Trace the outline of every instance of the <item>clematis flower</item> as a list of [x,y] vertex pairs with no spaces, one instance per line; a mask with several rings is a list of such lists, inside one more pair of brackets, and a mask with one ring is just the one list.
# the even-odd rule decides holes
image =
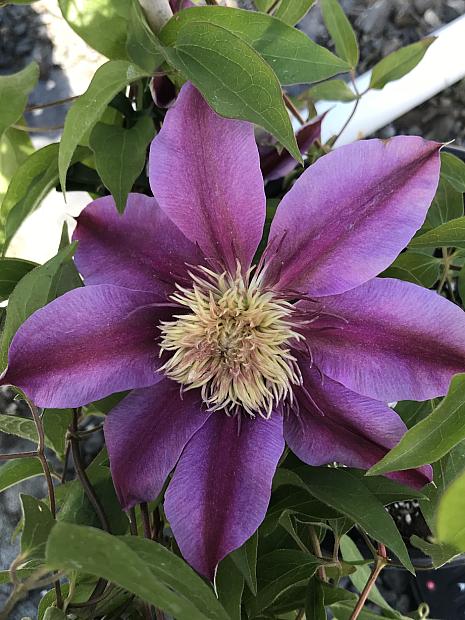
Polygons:
[[[252,535],[265,516],[270,497],[272,478],[286,443],[309,466],[335,461],[364,469],[374,464],[402,437],[406,427],[386,402],[405,399],[425,400],[445,394],[452,375],[465,369],[465,319],[463,311],[432,291],[394,279],[374,277],[393,261],[423,223],[438,184],[440,144],[413,137],[361,141],[327,154],[306,170],[280,203],[270,231],[268,245],[258,262],[253,261],[265,220],[265,197],[252,125],[215,115],[192,84],[185,84],[151,147],[149,173],[154,198],[132,193],[123,216],[118,215],[112,197],[96,199],[81,214],[74,237],[79,243],[75,261],[87,284],[64,295],[30,316],[13,338],[4,382],[18,386],[40,407],[78,407],[117,391],[132,390],[106,417],[105,432],[114,482],[123,508],[156,498],[172,471],[165,497],[165,511],[183,556],[202,574],[212,579],[218,562]],[[393,474],[396,479],[419,488],[431,478],[430,467]]]

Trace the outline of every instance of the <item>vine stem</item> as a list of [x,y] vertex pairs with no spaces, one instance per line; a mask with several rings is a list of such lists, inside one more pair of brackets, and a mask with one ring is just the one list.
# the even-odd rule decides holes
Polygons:
[[0,462],[2,461],[6,461],[19,458],[27,458],[36,457],[38,456],[37,451],[29,451],[20,453],[1,454],[0,457]]
[[361,94],[358,90],[356,84],[354,70],[351,73],[351,79],[354,90],[357,97],[353,108],[349,116],[340,130],[335,141],[339,140],[341,136],[346,129],[350,123],[356,112],[358,108],[361,98],[364,93]]
[[[38,439],[37,456],[40,460],[46,481],[51,514],[55,520],[56,518],[56,501],[52,476],[51,472],[45,453],[45,433],[42,418],[37,408],[31,400],[26,397],[26,401],[28,405],[38,433]],[[58,609],[63,609],[63,599],[61,589],[60,580],[55,580],[54,585],[56,596],[56,605]]]
[[[312,546],[315,554],[318,558],[322,557],[320,542],[315,529],[311,524],[308,529]],[[324,566],[320,566],[318,570],[319,575],[322,581],[327,581],[326,572]]]
[[64,127],[61,125],[57,126],[39,127],[25,126],[17,124],[13,124],[12,127],[17,130],[26,132],[39,133],[62,130]]
[[287,94],[283,91],[282,94],[285,105],[292,114],[298,121],[301,125],[305,125],[305,121],[297,107],[294,104]]
[[78,423],[79,409],[73,409],[73,416],[69,438],[73,460],[77,476],[82,485],[86,495],[88,498],[100,522],[102,527],[106,532],[110,532],[110,528],[108,520],[100,501],[88,477],[82,462],[79,443],[78,428]]
[[380,542],[378,545],[378,552],[374,566],[370,576],[364,588],[361,593],[358,601],[351,615],[349,620],[357,620],[376,581],[381,572],[388,562],[385,546]]
[[81,95],[76,95],[78,96],[73,96],[61,99],[55,100],[50,102],[39,104],[35,104],[27,106],[26,109],[27,112],[39,109],[43,109],[58,106],[78,99]]

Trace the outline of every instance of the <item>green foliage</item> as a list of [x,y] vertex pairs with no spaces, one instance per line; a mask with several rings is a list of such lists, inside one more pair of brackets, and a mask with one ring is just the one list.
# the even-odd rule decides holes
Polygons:
[[409,251],[401,254],[382,275],[388,277],[396,278],[429,288],[433,286],[438,281],[442,262],[439,258],[427,254],[423,254]]
[[0,139],[9,126],[17,122],[22,115],[26,105],[28,96],[36,84],[39,76],[39,66],[34,62],[19,72],[11,75],[0,76],[0,101],[9,103],[5,106],[4,102],[0,107]]
[[343,80],[332,80],[313,86],[309,92],[312,99],[316,101],[321,100],[348,102],[353,101],[357,98],[355,94]]
[[56,297],[57,286],[60,281],[60,272],[63,267],[71,258],[75,250],[75,243],[59,251],[57,255],[44,264],[33,269],[16,286],[10,298],[8,306],[5,324],[2,336],[0,355],[2,368],[7,365],[7,354],[10,342],[20,325],[34,312],[45,305]]
[[453,186],[455,190],[462,193],[465,192],[465,163],[455,156],[446,152],[441,152],[441,176]]
[[39,460],[35,458],[19,458],[5,462],[0,467],[0,493],[20,482],[42,474],[43,472],[42,467]]
[[439,504],[437,515],[437,534],[440,542],[453,547],[457,552],[465,552],[465,530],[463,518],[465,507],[465,474],[461,474],[450,486],[444,494]]
[[142,117],[134,126],[128,129],[114,125],[99,123],[95,126],[90,137],[90,144],[95,156],[95,166],[103,182],[114,197],[118,211],[122,213],[126,205],[127,197],[135,181],[144,168],[147,148],[154,135],[154,128],[152,120],[148,117]]
[[292,27],[299,22],[308,12],[315,2],[315,0],[294,0],[291,2],[284,0],[282,0],[275,11],[274,16],[280,19]]
[[91,47],[110,59],[126,59],[125,45],[126,41],[128,16],[131,2],[127,0],[59,0],[59,5],[63,16],[74,31]]
[[21,556],[29,560],[34,559],[44,559],[46,541],[55,522],[47,505],[43,502],[31,496],[25,495],[21,495],[21,500],[23,515],[23,529],[21,539]]
[[212,590],[180,559],[156,542],[136,537],[116,537],[94,528],[63,523],[59,523],[54,526],[47,543],[46,560],[50,568],[69,570],[79,570],[109,580],[157,607],[181,620],[228,620],[228,616],[217,600]]
[[66,180],[66,174],[76,148],[84,138],[87,132],[93,128],[100,119],[108,103],[122,90],[129,84],[148,75],[147,72],[133,64],[123,60],[108,61],[97,70],[87,90],[74,104],[67,115],[62,138],[60,143],[58,160],[59,164],[59,175],[61,187],[65,190]]
[[305,603],[305,612],[306,618],[311,618],[315,620],[327,620],[327,616],[325,608],[325,601],[323,583],[316,577],[314,577],[309,580],[307,591],[307,595]]
[[137,1],[132,1],[130,11],[129,31],[127,36],[126,49],[128,57],[136,64],[147,71],[151,73],[164,62],[164,55],[162,51],[160,43],[148,25],[140,5]]
[[320,4],[323,17],[326,26],[335,46],[337,54],[343,59],[346,60],[353,69],[357,66],[359,59],[359,50],[356,35],[351,25],[339,3],[338,0],[321,0]]
[[461,374],[454,377],[447,395],[428,417],[421,421],[409,430],[395,447],[387,453],[385,457],[370,469],[368,474],[377,474],[414,468],[424,464],[437,461],[461,441],[465,438],[465,375]]
[[463,202],[463,196],[462,192],[456,190],[451,183],[444,178],[444,173],[442,173],[437,192],[427,215],[427,221],[433,228],[441,225],[453,219],[463,216],[464,209]]
[[230,556],[227,556],[219,565],[215,580],[215,586],[217,593],[219,602],[221,603],[231,619],[232,620],[241,620],[241,604],[244,587],[244,576]]
[[[27,133],[11,127],[4,132],[0,140],[0,204],[8,188],[9,183],[15,171],[33,150],[32,144]],[[0,234],[4,234],[1,230]]]
[[[221,30],[230,36],[225,35],[224,43],[232,43],[238,39],[248,45],[239,47],[244,50],[250,45],[272,69],[281,84],[310,83],[326,79],[349,69],[348,64],[324,48],[316,44],[303,33],[291,27],[274,17],[248,11],[217,6],[192,8],[179,13],[165,26],[160,34],[160,40],[164,45],[178,47],[183,39],[183,33],[192,32],[192,38],[196,39],[196,32],[200,35],[199,43],[211,44],[213,53],[219,56],[219,45],[215,45],[215,39],[222,41]],[[256,58],[250,54],[240,60],[238,55],[231,56],[244,70],[247,66],[249,57]],[[205,67],[210,67],[210,63],[215,65],[213,57]],[[218,57],[215,61],[219,63],[223,60]],[[218,27],[212,30],[209,26]]]
[[[303,467],[298,470],[298,475],[294,474],[292,483],[307,489],[309,493],[323,503],[328,505],[357,523],[376,540],[382,542],[394,551],[406,568],[413,572],[413,568],[405,545],[393,521],[384,508],[384,504],[367,485],[365,479],[356,472],[346,468],[310,467]],[[356,503],[353,498],[357,497]]]
[[256,565],[257,561],[258,534],[256,533],[239,548],[230,554],[231,559],[239,571],[243,576],[247,585],[251,592],[255,595],[257,591]]
[[37,266],[37,264],[29,261],[13,258],[0,257],[0,301],[4,301],[8,299],[16,285],[27,273]]
[[261,557],[257,564],[258,592],[256,597],[247,598],[245,603],[248,614],[253,617],[270,606],[280,596],[293,586],[308,581],[315,573],[320,565],[324,566],[325,562],[308,553],[302,551],[287,549],[279,549]]
[[400,79],[414,68],[422,59],[431,44],[435,41],[436,37],[428,37],[417,42],[394,51],[375,65],[372,71],[370,82],[370,88],[377,89],[381,89],[389,82]]
[[179,29],[174,46],[165,48],[165,54],[169,62],[198,88],[211,106],[217,113],[227,117],[244,119],[256,123],[272,133],[298,161],[302,160],[287,111],[285,107],[278,79],[270,67],[263,59],[248,43],[231,31],[206,21],[189,22],[189,27]]

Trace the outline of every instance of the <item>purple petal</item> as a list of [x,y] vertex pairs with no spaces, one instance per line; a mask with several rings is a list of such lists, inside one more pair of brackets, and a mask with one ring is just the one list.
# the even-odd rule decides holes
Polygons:
[[[457,306],[434,292],[410,283],[388,278],[376,278],[361,286],[341,295],[321,299],[317,307],[322,319],[311,324],[305,334],[316,364],[324,373],[359,393],[388,402],[398,400],[425,400],[446,394],[453,374],[465,371],[465,313]],[[325,329],[325,312],[342,318],[330,319],[333,329]],[[300,309],[315,309],[315,303],[306,302],[299,304]]]
[[80,241],[75,258],[77,267],[85,279],[86,284],[111,284],[139,290],[154,291],[160,294],[172,292],[174,281],[184,282],[186,275],[186,264],[198,264],[202,262],[202,257],[197,247],[187,239],[160,209],[155,199],[139,194],[130,194],[123,215],[117,212],[113,198],[109,196],[97,199],[84,210],[77,219],[78,224],[72,239]]
[[[274,145],[264,149],[260,149],[261,156],[260,163],[263,176],[266,181],[269,181],[283,177],[290,173],[296,167],[297,163],[293,157],[287,150],[283,149],[279,152]],[[300,128],[296,135],[297,144],[302,155],[306,155],[309,149],[316,140],[321,138],[321,124],[324,116],[315,119]]]
[[191,437],[207,420],[210,414],[201,410],[201,399],[198,391],[185,391],[181,399],[179,385],[168,379],[164,379],[156,385],[143,389],[133,391],[112,410],[105,420],[105,437],[110,459],[112,475],[121,505],[126,511],[137,503],[152,501],[158,496],[168,475],[178,460],[184,447]]
[[200,94],[191,84],[186,83],[181,90],[175,106],[167,112],[162,129],[152,142],[149,164],[149,176],[152,190],[162,209],[190,240],[198,244],[206,257],[231,270],[236,271],[236,258],[247,269],[261,237],[265,216],[265,198],[257,148],[254,139],[253,126],[246,122],[224,119],[211,110]]
[[152,294],[106,285],[74,289],[31,315],[16,333],[9,350],[9,365],[1,383],[18,386],[39,406],[56,408],[81,406],[119,391],[152,385],[158,381],[156,370],[159,365],[157,339],[161,308],[157,307],[158,298]]
[[360,141],[338,149],[321,158],[302,175],[280,203],[270,231],[270,251],[274,246],[276,254],[270,265],[268,280],[281,290],[296,290],[316,296],[338,294],[355,287],[375,276],[392,263],[422,224],[435,193],[439,177],[439,144],[410,136],[394,138],[388,141],[374,140]]
[[256,530],[264,518],[270,498],[272,478],[284,447],[281,416],[275,415],[269,420],[242,417],[238,431],[238,417],[230,417],[222,413],[214,413],[190,441],[183,452],[165,497],[165,510],[177,542],[185,559],[201,574],[212,580],[218,563],[229,553],[245,542]]
[[[382,458],[401,438],[407,429],[397,413],[383,403],[356,394],[335,381],[320,375],[316,370],[303,366],[304,390],[297,394],[300,410],[298,414],[289,413],[284,422],[284,435],[287,443],[291,449],[301,460],[311,465],[321,465],[335,461],[345,465],[364,469],[368,469]],[[429,465],[418,469],[401,472],[389,476],[405,484],[416,487],[422,487],[431,480],[432,471]]]

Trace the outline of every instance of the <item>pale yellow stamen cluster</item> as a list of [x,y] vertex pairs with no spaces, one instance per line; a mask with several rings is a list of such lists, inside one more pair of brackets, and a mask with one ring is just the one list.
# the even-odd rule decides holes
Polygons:
[[162,333],[161,350],[173,353],[162,369],[167,376],[189,389],[200,388],[203,400],[210,411],[223,410],[232,413],[238,409],[242,409],[252,416],[258,415],[269,417],[274,407],[284,401],[292,401],[292,386],[302,382],[297,363],[290,350],[289,343],[300,339],[292,323],[293,307],[289,302],[276,298],[273,293],[260,289],[260,276],[248,274],[242,276],[239,266],[235,275],[215,273],[204,267],[198,269],[199,275],[191,273],[194,286],[190,289],[179,287],[172,299],[190,311],[185,314],[175,315],[173,321],[163,322],[160,327]]

